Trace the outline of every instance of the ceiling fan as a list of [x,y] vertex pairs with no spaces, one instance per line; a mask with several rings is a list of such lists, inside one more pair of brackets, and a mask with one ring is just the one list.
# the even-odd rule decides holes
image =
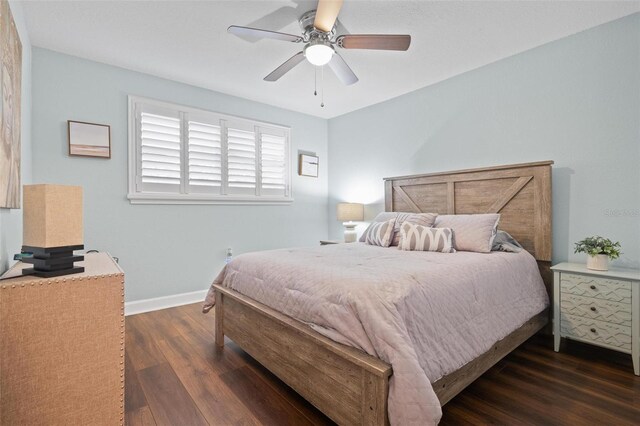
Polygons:
[[356,83],[359,79],[344,60],[336,51],[336,46],[345,49],[364,49],[405,51],[410,47],[411,35],[336,35],[336,23],[338,15],[342,6],[343,0],[319,0],[317,10],[312,10],[300,16],[299,23],[303,34],[301,36],[254,28],[233,25],[228,28],[229,33],[242,37],[264,38],[296,43],[304,43],[304,48],[282,64],[264,78],[264,81],[275,82],[305,59],[315,66],[328,65],[342,83],[349,85]]

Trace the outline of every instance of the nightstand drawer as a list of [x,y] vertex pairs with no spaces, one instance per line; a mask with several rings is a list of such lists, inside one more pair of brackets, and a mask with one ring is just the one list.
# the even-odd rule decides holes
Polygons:
[[623,325],[631,328],[632,310],[631,304],[627,303],[616,302],[609,300],[592,297],[584,297],[569,293],[561,293],[561,315],[567,314]]
[[562,336],[564,336],[622,350],[627,352],[631,352],[631,327],[623,325],[609,323],[577,316],[561,314],[561,330]]
[[560,290],[563,293],[568,293],[580,296],[591,297],[629,304],[631,303],[631,283],[627,281],[603,278],[569,273],[563,273],[561,277]]

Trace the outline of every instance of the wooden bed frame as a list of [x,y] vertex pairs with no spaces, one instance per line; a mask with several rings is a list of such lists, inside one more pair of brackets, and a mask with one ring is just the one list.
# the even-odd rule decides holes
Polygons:
[[[225,334],[263,365],[338,424],[351,425],[385,425],[389,423],[387,412],[388,382],[392,372],[390,365],[359,350],[334,342],[302,323],[234,291],[216,285],[215,323],[216,345],[223,348]],[[385,211],[433,212],[443,214],[501,213],[500,228],[510,233],[536,258],[550,298],[552,294],[552,278],[550,273],[551,249],[551,161],[389,178],[385,178]],[[549,319],[548,310],[535,316],[476,359],[432,384],[441,404],[445,404],[502,358],[545,326]]]

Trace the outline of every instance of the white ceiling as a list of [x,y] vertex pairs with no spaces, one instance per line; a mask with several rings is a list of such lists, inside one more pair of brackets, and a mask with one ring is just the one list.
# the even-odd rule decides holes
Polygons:
[[473,1],[459,2],[346,0],[340,15],[341,22],[350,33],[407,33],[412,35],[412,44],[408,52],[339,50],[361,80],[353,86],[343,86],[327,68],[325,75],[325,108],[313,94],[313,67],[305,61],[275,83],[263,82],[262,78],[299,50],[299,44],[268,40],[250,42],[226,33],[227,27],[232,24],[300,34],[297,19],[302,13],[315,8],[315,1],[86,1],[28,1],[23,3],[30,38],[34,45],[210,89],[325,118],[333,117],[404,94],[481,66],[603,23],[640,11],[640,1],[535,1]]

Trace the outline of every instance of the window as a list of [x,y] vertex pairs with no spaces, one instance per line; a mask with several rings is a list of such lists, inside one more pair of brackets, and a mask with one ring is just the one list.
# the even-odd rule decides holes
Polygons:
[[291,177],[290,128],[136,97],[129,97],[129,197],[131,203],[159,204],[176,203],[192,204],[225,203],[285,203],[292,202],[290,184]]

